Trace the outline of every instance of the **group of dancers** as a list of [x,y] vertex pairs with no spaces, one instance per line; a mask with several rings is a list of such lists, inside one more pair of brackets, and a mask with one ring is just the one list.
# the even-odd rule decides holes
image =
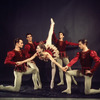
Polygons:
[[[32,41],[32,34],[30,33],[26,34],[26,38],[28,42],[24,47],[24,49],[22,49],[23,47],[23,40],[20,38],[15,39],[14,44],[15,42],[15,48],[7,53],[7,56],[4,63],[7,64],[14,65],[14,78],[15,76],[14,82],[14,86],[8,86],[0,85],[0,90],[2,90],[18,92],[20,91],[22,81],[22,77],[23,75],[32,74],[32,78],[34,85],[34,90],[41,89],[42,89],[42,85],[39,73],[39,70],[34,60],[37,56],[40,60],[48,61],[49,59],[51,62],[51,76],[50,89],[53,89],[54,87],[54,81],[56,70],[56,66],[58,66],[59,70],[60,82],[56,85],[64,85],[63,73],[65,73],[65,76],[67,85],[67,89],[61,92],[64,93],[71,94],[71,83],[72,79],[73,81],[77,86],[77,82],[74,77],[75,76],[82,76],[85,78],[84,87],[85,85],[84,93],[87,94],[91,94],[100,93],[100,89],[91,89],[91,85],[93,74],[100,65],[100,59],[97,54],[96,51],[90,50],[87,46],[88,42],[86,39],[82,39],[77,42],[79,43],[74,43],[62,40],[64,39],[64,34],[61,32],[59,32],[59,39],[57,39],[55,34],[54,31],[54,27],[55,23],[51,17],[51,23],[47,39],[45,41],[35,42]],[[82,51],[78,52],[75,57],[70,62],[66,53],[66,46],[68,45],[79,46],[80,49],[82,49]],[[72,70],[71,67],[72,65],[78,61],[79,59],[81,64],[82,70]],[[92,69],[92,64],[94,60],[95,64]],[[66,66],[64,68],[63,66],[63,62]],[[52,42],[53,40],[54,44],[53,46]]]

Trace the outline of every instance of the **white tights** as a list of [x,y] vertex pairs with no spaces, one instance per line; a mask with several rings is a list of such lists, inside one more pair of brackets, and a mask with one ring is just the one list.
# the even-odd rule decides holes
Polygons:
[[37,70],[36,71],[37,83],[38,83],[40,90],[42,87],[42,85],[40,77],[39,70],[35,63],[30,61],[26,63],[28,64],[26,65],[29,65],[33,70]]
[[22,82],[22,77],[23,75],[32,74],[32,78],[34,85],[34,89],[37,89],[38,85],[37,87],[37,71],[31,68],[28,68],[26,72],[22,72],[14,71],[14,78],[15,76],[14,82],[14,86],[6,86],[0,85],[0,90],[14,91],[16,92],[20,91],[21,84]]
[[51,79],[50,88],[53,89],[54,85],[54,80],[56,71],[56,67],[54,63],[52,61],[51,64],[51,68],[52,66],[51,71]]
[[71,94],[71,76],[73,75],[74,76],[78,76],[82,77],[82,75],[85,79],[84,86],[85,84],[85,91],[84,89],[85,94],[93,94],[100,93],[100,89],[91,89],[91,87],[92,75],[91,77],[89,76],[84,75],[78,70],[70,70],[72,71],[68,71],[67,70],[66,75],[67,89],[62,92],[65,92],[69,94]]
[[[47,40],[45,45],[48,46],[48,45],[52,45],[52,37],[54,26],[55,23],[54,23],[52,19],[51,20],[51,24],[48,35]],[[54,63],[52,61],[51,64],[51,68],[52,66],[51,71],[51,79],[50,88],[53,89],[54,85],[54,80],[56,71],[56,67]]]

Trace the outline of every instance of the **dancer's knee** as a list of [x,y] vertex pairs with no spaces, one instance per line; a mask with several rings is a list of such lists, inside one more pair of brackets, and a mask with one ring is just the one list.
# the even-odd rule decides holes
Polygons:
[[66,70],[65,75],[70,75],[68,70],[67,72]]
[[90,94],[90,90],[88,89],[86,89],[85,92],[86,95]]
[[33,69],[33,74],[36,74],[38,72],[37,69]]
[[16,92],[19,92],[20,90],[21,89],[16,89]]
[[39,69],[37,67],[36,69],[37,73],[39,73]]
[[14,87],[14,91],[17,92],[21,91],[20,90],[20,87]]

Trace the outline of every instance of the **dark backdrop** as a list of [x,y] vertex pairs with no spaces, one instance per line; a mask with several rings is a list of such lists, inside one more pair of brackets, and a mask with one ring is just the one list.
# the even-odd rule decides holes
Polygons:
[[[100,32],[100,0],[1,0],[0,3],[0,45],[1,43],[0,52],[0,81],[12,81],[14,80],[13,73],[13,67],[7,66],[9,65],[4,65],[4,61],[8,51],[12,50],[14,47],[13,40],[18,37],[20,37],[24,40],[24,44],[27,42],[25,38],[25,34],[28,32],[32,33],[33,37],[33,41],[37,41],[46,40],[47,35],[49,30],[50,23],[50,19],[51,17],[54,19],[55,23],[55,29],[54,29],[57,36],[58,36],[57,32],[61,31],[65,33],[65,38],[63,39],[73,42],[78,43],[76,42],[80,39],[85,38],[89,41],[88,47],[93,50],[96,50],[99,56],[100,56],[100,46],[99,48],[100,42],[100,38],[99,40]],[[40,61],[42,65],[38,64],[38,65],[40,69],[41,80],[44,82],[49,82],[50,80],[50,62],[46,63]],[[70,60],[75,56],[76,52],[80,51],[79,49],[72,47],[67,47],[66,50],[68,54]],[[94,81],[100,81],[99,77],[100,73],[100,68],[98,68],[94,75]],[[80,67],[79,63],[77,63],[73,66],[73,70],[75,68],[80,68]],[[59,81],[58,74],[57,72],[55,81],[57,82]],[[30,79],[28,75],[22,80],[26,80]]]

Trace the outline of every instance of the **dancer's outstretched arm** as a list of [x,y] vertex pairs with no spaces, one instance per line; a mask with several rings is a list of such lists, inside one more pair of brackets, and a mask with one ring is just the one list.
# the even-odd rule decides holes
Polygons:
[[51,23],[48,35],[46,42],[46,45],[49,45],[47,44],[51,45],[52,43],[52,36],[54,28],[54,24],[55,24],[52,18],[51,19]]
[[60,68],[64,71],[66,71],[62,69],[64,68],[57,62],[56,61],[48,52],[47,55],[48,59],[49,59]]
[[29,61],[33,60],[37,55],[37,54],[36,52],[33,56],[25,60],[16,62],[16,65],[20,65]]

